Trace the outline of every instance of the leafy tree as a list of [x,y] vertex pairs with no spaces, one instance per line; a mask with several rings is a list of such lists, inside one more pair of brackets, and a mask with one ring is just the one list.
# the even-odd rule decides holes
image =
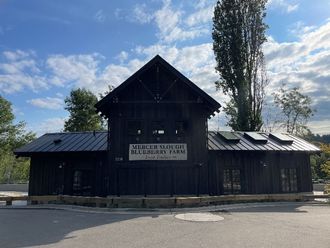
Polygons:
[[320,144],[320,148],[322,151],[323,152],[319,155],[315,155],[311,156],[311,162],[312,174],[313,178],[318,179],[330,179],[330,144]]
[[281,124],[281,126],[285,128],[288,133],[299,135],[304,135],[304,133],[308,132],[308,127],[307,129],[306,124],[315,111],[311,106],[312,101],[310,97],[301,93],[297,87],[290,89],[285,89],[283,85],[279,92],[273,94],[274,98],[274,102],[276,106],[280,108],[284,119],[278,120]]
[[35,138],[35,134],[31,132],[25,132],[25,122],[19,122],[18,124],[14,124],[14,115],[12,111],[11,103],[1,96],[0,97],[0,183],[5,183],[21,181],[27,181],[29,173],[29,159],[23,158],[16,159],[13,153],[13,150],[31,141]]
[[92,92],[88,90],[79,88],[71,91],[70,96],[65,99],[65,103],[66,105],[65,109],[69,111],[70,115],[69,119],[65,122],[64,127],[64,131],[74,132],[75,131],[84,131],[103,130],[102,118],[97,114],[94,106],[98,100],[96,96]]
[[13,124],[12,123],[14,119],[14,115],[13,115],[10,102],[8,101],[4,98],[0,96],[0,149],[4,149],[8,145],[10,140],[13,136],[15,128]]
[[265,17],[266,4],[267,0],[218,0],[214,11],[213,24],[213,48],[217,64],[216,69],[220,75],[220,79],[215,83],[217,88],[222,90],[224,94],[229,96],[230,100],[224,110],[229,120],[228,124],[233,130],[252,131],[260,130],[263,123],[261,114],[265,95],[265,87],[267,82],[262,45],[266,40],[265,32],[268,26],[262,21]]

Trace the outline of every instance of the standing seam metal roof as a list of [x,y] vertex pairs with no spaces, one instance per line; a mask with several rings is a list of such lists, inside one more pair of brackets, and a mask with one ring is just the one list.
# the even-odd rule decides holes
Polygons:
[[231,142],[227,141],[219,136],[216,131],[209,131],[208,136],[209,141],[208,146],[209,150],[234,151],[279,151],[312,152],[319,152],[320,150],[319,148],[302,139],[289,134],[285,134],[293,140],[292,144],[280,144],[282,143],[272,138],[266,133],[258,133],[262,136],[267,139],[267,143],[263,144],[257,143],[259,142],[254,142],[247,138],[244,134],[244,132],[233,132],[233,134],[240,138],[240,142]]
[[[14,151],[15,155],[27,156],[38,153],[74,152],[105,151],[107,150],[107,131],[98,131],[94,132],[48,133],[42,136],[28,144]],[[279,141],[271,138],[267,133],[258,133],[268,140],[264,145],[253,141],[245,136],[243,132],[230,132],[239,138],[238,142],[229,141],[224,138],[215,131],[209,131],[208,136],[208,149],[215,151],[279,151],[312,152],[320,152],[319,148],[295,136],[287,134],[287,136],[293,140],[292,144],[283,144]]]
[[[48,133],[42,136],[28,144],[18,149],[16,149],[14,153],[17,155],[37,153],[73,152],[94,151],[106,151],[107,147],[107,131],[98,131],[94,132],[74,132],[52,133]],[[59,141],[57,143],[53,141]]]

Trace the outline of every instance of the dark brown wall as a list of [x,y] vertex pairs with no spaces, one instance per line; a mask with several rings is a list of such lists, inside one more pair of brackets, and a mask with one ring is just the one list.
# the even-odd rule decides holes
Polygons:
[[[207,183],[205,179],[207,175],[207,112],[204,104],[195,92],[171,75],[160,68],[159,76],[157,76],[157,70],[155,66],[150,71],[134,81],[127,90],[120,93],[115,103],[111,103],[109,107],[110,147],[110,181],[109,194],[194,194],[198,191],[207,192]],[[128,157],[129,149],[129,144],[138,144],[142,143],[187,143],[188,159],[184,161],[129,161]],[[142,125],[142,135],[128,135],[128,121],[140,121]],[[155,120],[163,123],[165,127],[165,135],[152,135],[152,124]],[[185,123],[185,135],[175,135],[175,123],[179,121]],[[160,101],[155,100],[156,95],[161,97]],[[202,169],[197,168],[200,163]],[[198,180],[201,176],[204,180]]]
[[276,153],[254,152],[231,152],[209,151],[209,163],[201,166],[194,164],[175,162],[168,165],[166,161],[159,161],[156,166],[152,160],[140,163],[117,163],[116,167],[108,165],[105,152],[101,153],[94,153],[43,155],[33,156],[31,161],[29,191],[29,195],[72,194],[73,173],[74,169],[88,169],[92,171],[94,180],[91,195],[104,196],[109,194],[132,195],[169,195],[173,194],[180,195],[189,194],[193,195],[202,194],[220,195],[224,193],[223,186],[223,171],[227,168],[236,168],[241,170],[241,177],[242,193],[249,194],[276,193],[282,193],[280,172],[281,168],[297,168],[297,178],[298,192],[312,192],[311,172],[308,153]]
[[308,192],[312,191],[311,173],[309,155],[305,153],[263,152],[232,152],[210,151],[209,161],[210,187],[210,193],[216,195],[224,193],[223,188],[223,171],[227,168],[237,168],[241,170],[241,175],[242,193],[251,194],[276,193],[283,193],[281,187],[281,176],[280,174],[281,168],[297,168],[297,180],[298,192]]
[[63,194],[72,195],[73,175],[73,171],[80,169],[84,170],[88,169],[92,174],[91,176],[93,179],[92,195],[105,195],[105,188],[106,178],[104,173],[106,162],[106,153],[97,153],[59,154],[54,155],[50,154],[44,155],[36,155],[31,158],[29,189],[29,195],[40,195]]

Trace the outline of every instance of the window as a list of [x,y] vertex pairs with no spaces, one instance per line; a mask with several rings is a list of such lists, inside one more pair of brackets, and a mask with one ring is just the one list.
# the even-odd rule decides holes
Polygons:
[[157,121],[158,122],[153,122],[152,125],[152,134],[155,135],[164,135],[165,133],[165,126],[163,122]]
[[128,134],[134,136],[141,135],[142,133],[142,125],[141,121],[128,121]]
[[297,172],[296,168],[284,168],[282,169],[281,170],[281,182],[282,192],[297,192]]
[[73,195],[85,195],[87,196],[92,194],[92,189],[93,179],[92,174],[93,174],[91,170],[75,170],[73,174],[73,186],[72,184]]
[[76,190],[80,190],[82,187],[82,172],[80,171],[75,171],[73,177],[73,188],[74,192]]
[[224,176],[223,180],[224,194],[236,194],[241,193],[241,174],[239,169],[224,169]]

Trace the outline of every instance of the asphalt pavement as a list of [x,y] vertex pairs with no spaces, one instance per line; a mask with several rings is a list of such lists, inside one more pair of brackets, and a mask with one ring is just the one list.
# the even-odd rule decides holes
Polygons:
[[330,248],[330,205],[319,203],[269,203],[267,204],[242,204],[211,208],[174,210],[180,213],[206,212],[223,217],[217,219],[220,221],[188,221],[176,218],[177,213],[172,210],[152,211],[93,211],[89,209],[80,208],[54,209],[45,207],[40,209],[32,208],[0,208],[0,248],[27,247],[116,247],[142,247],[146,248],[169,247],[178,247],[182,248],[191,247],[289,247],[309,248],[313,247],[324,248]]

